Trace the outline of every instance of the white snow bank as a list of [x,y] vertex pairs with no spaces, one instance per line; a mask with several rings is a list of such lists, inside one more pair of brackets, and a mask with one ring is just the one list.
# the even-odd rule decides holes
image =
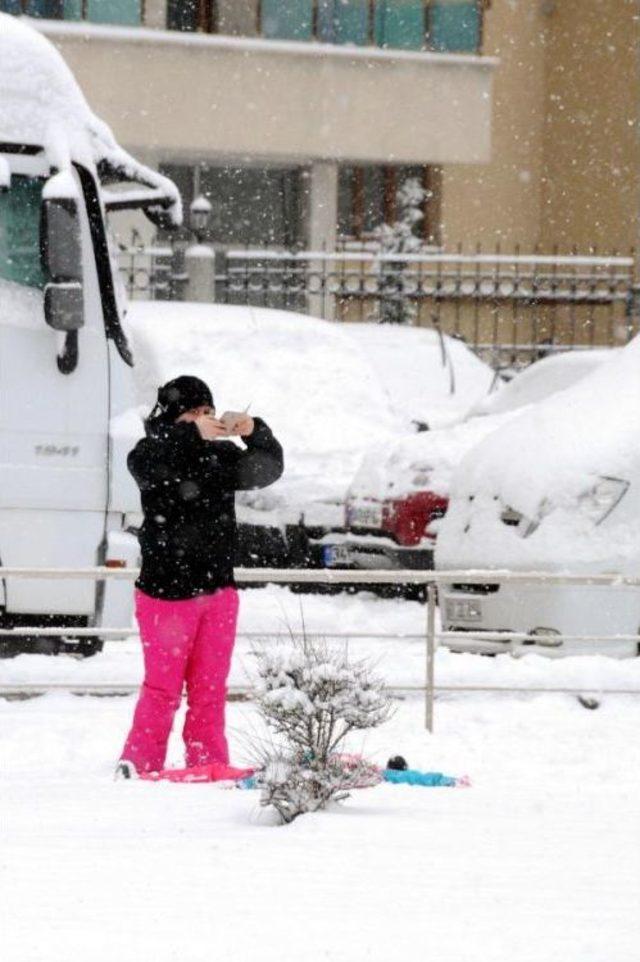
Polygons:
[[[439,534],[436,563],[443,567],[489,566],[544,569],[548,566],[574,570],[638,571],[640,564],[640,452],[638,437],[640,402],[640,338],[636,338],[624,349],[573,386],[526,409],[475,447],[462,462],[452,488],[452,502]],[[500,519],[507,508],[524,516],[522,526],[505,525]],[[598,487],[602,482],[621,493],[618,506]]]
[[638,460],[638,421],[640,409],[640,338],[636,338],[628,347],[567,390],[550,397],[526,411],[490,437],[474,452],[472,470],[481,490],[498,490],[515,506],[527,513],[535,513],[542,499],[558,489],[567,497],[576,496],[589,487],[589,479],[604,473],[626,478]]
[[508,420],[511,415],[506,414],[499,416],[473,418],[467,421],[409,437],[394,445],[383,459],[378,451],[369,451],[361,463],[349,490],[349,496],[379,499],[403,497],[414,492],[429,491],[442,496],[448,496],[453,475],[462,458],[481,440]]
[[491,433],[507,423],[523,407],[535,403],[572,385],[615,355],[615,351],[595,350],[587,353],[576,352],[541,360],[517,374],[510,383],[481,398],[469,411],[464,421],[406,438],[397,443],[381,459],[379,451],[369,452],[365,457],[350,488],[350,496],[380,498],[402,497],[413,492],[429,490],[443,496],[448,496],[455,471],[465,455]]
[[575,350],[541,359],[519,373],[499,391],[486,395],[469,410],[469,416],[499,414],[536,402],[571,386],[605,362],[610,360],[619,353],[619,349],[595,349],[586,351]]
[[278,499],[301,506],[316,498],[342,497],[365,447],[383,443],[401,429],[397,418],[391,412],[375,374],[355,345],[343,336],[339,325],[294,313],[237,306],[134,302],[128,318],[136,360],[135,374],[141,401],[150,409],[160,383],[184,373],[196,374],[212,386],[217,411],[250,409],[249,413],[265,419],[285,448],[285,477],[261,496],[262,504]]
[[137,383],[143,403],[153,406],[158,385],[187,371],[200,377],[212,386],[217,410],[244,410],[250,404],[250,413],[265,417],[290,451],[322,453],[351,450],[355,446],[380,440],[397,426],[373,372],[355,346],[345,339],[339,325],[298,314],[239,306],[150,302],[133,302],[128,319],[136,351]]
[[424,328],[366,323],[351,323],[341,325],[346,334],[357,343],[377,373],[391,406],[400,416],[423,420],[432,428],[455,421],[490,391],[494,378],[494,371],[483,362],[461,341],[445,336],[441,339],[436,331]]
[[[220,791],[213,786],[113,782],[113,767],[131,721],[135,698],[83,698],[58,693],[25,702],[0,701],[0,769],[3,773],[0,870],[3,962],[107,962],[134,957],[162,962],[209,962],[213,952],[229,962],[385,961],[422,956],[442,962],[545,962],[636,962],[639,941],[640,825],[637,815],[640,763],[640,702],[631,696],[605,697],[599,710],[589,713],[568,695],[462,694],[441,694],[436,703],[436,734],[425,733],[422,697],[401,700],[391,721],[366,738],[356,736],[349,747],[380,764],[399,752],[416,768],[471,775],[471,789],[427,789],[385,785],[357,792],[334,810],[302,818],[286,829],[272,827],[254,792]],[[342,596],[304,599],[305,613],[315,626],[380,628],[425,626],[419,605]],[[569,677],[570,662],[462,656],[439,652],[438,679],[531,682]],[[229,704],[227,714],[232,758],[237,764],[250,763],[263,732],[251,704]],[[244,622],[264,629],[277,623],[281,605],[294,617],[300,599],[278,588],[243,593]],[[0,664],[2,677],[28,659],[44,682],[65,662],[68,673],[109,677],[113,669],[106,654],[88,663],[38,657]],[[388,674],[402,661],[406,680],[423,681],[424,646],[387,641],[385,661],[376,670]],[[594,659],[591,685],[614,669],[637,682],[637,665]],[[170,743],[169,763],[182,763],[181,712]]]
[[[367,447],[383,452],[408,430],[412,418],[428,416],[431,409],[443,412],[451,405],[449,418],[455,417],[462,398],[448,395],[448,377],[441,374],[440,348],[430,331],[396,327],[382,331],[379,325],[341,325],[290,312],[238,306],[133,302],[128,320],[136,358],[135,372],[141,401],[150,410],[159,384],[181,373],[195,373],[212,386],[218,410],[242,410],[250,403],[250,412],[264,417],[285,446],[285,477],[263,495],[250,496],[264,506],[283,504],[299,510],[320,499],[342,500]],[[460,384],[466,403],[489,385],[490,372],[461,345],[455,345],[461,352]],[[416,357],[415,368],[407,361]],[[403,379],[402,370],[411,372]]]

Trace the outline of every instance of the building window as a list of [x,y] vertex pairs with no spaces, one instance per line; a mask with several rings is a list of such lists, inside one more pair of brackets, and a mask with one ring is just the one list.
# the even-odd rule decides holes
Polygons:
[[372,42],[371,31],[371,13],[372,5],[370,0],[317,0],[316,27],[317,39],[328,43],[364,45]]
[[161,167],[162,172],[174,180],[181,192],[187,213],[192,199],[201,194],[211,202],[212,210],[208,239],[213,243],[226,246],[293,249],[303,244],[303,185],[301,168],[273,167],[264,168],[208,165],[190,166],[166,164]]
[[483,11],[491,0],[169,0],[167,10],[167,26],[174,30],[212,32],[246,36],[260,35],[270,39],[319,42],[411,50],[434,50],[448,52],[478,52],[481,46]]
[[397,218],[396,201],[397,190],[406,179],[418,178],[425,189],[423,219],[417,227],[417,232],[427,244],[439,244],[440,204],[440,169],[432,166],[408,166],[345,166],[340,168],[338,191],[338,235],[341,241],[374,241],[378,230],[383,223],[392,224]]
[[312,40],[314,33],[314,0],[262,0],[261,7],[261,31],[263,36],[269,38],[296,40]]
[[483,10],[489,0],[261,0],[259,15],[262,35],[269,38],[318,41],[337,44],[372,45],[392,49],[421,50],[430,49],[448,52],[479,52],[481,44]]
[[167,9],[167,28],[180,31],[195,31],[199,29],[203,29],[202,19],[205,14],[208,19],[208,9],[203,10],[203,4],[198,0],[168,0]]
[[377,0],[374,11],[374,18],[375,41],[378,46],[396,49],[408,49],[419,50],[425,48],[426,24],[426,17],[427,7],[422,0]]
[[475,0],[449,0],[445,2],[434,0],[428,5],[428,45],[430,49],[443,52],[478,52],[481,45],[482,21],[482,3]]
[[86,20],[98,23],[137,25],[141,24],[142,10],[142,0],[0,0],[0,11],[16,14],[24,14],[36,18],[76,20]]

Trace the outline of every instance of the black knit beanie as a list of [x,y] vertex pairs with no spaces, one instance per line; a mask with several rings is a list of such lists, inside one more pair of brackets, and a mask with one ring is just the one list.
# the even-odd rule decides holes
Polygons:
[[194,376],[183,375],[170,381],[158,389],[157,402],[149,418],[161,417],[165,421],[175,421],[182,413],[201,406],[214,406],[213,398],[209,387],[200,379]]

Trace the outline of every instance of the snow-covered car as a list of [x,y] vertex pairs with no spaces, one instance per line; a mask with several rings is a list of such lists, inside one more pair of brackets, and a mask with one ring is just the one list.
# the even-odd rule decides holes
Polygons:
[[367,448],[387,449],[396,438],[416,428],[411,421],[451,419],[487,394],[494,374],[461,343],[431,331],[396,327],[382,332],[375,324],[337,324],[296,313],[239,306],[134,302],[129,309],[129,329],[137,359],[135,373],[142,411],[153,405],[157,385],[180,373],[194,373],[212,385],[218,409],[250,410],[266,419],[285,448],[285,475],[268,490],[238,494],[239,545],[238,562],[245,565],[321,565],[321,550],[310,548],[309,531],[343,526],[345,493]]
[[[461,463],[451,490],[449,508],[440,528],[436,550],[436,568],[449,570],[502,569],[558,573],[640,575],[640,338],[636,339],[573,386],[526,409],[479,444]],[[440,590],[443,628],[468,633],[470,639],[456,646],[461,649],[493,652],[511,650],[557,655],[596,652],[620,656],[637,655],[640,630],[640,589],[629,586],[527,584],[491,582],[474,586],[460,581]],[[523,648],[506,635],[504,642],[473,639],[474,630],[528,633],[540,639]],[[564,642],[561,635],[614,635],[634,635],[634,641]]]
[[506,385],[482,398],[470,407],[465,419],[455,424],[407,437],[385,449],[375,448],[367,452],[349,488],[344,511],[344,526],[341,532],[321,532],[317,540],[325,565],[333,567],[432,569],[434,547],[440,520],[446,512],[452,477],[463,457],[485,437],[513,418],[521,409],[570,386],[603,363],[613,352],[604,349],[561,354],[542,359],[524,370]]

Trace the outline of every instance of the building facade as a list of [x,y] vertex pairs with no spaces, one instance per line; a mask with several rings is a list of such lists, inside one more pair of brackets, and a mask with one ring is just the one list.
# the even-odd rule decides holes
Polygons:
[[[418,229],[426,242],[450,248],[473,245],[572,250],[627,250],[636,243],[640,189],[638,115],[638,3],[634,0],[0,0],[0,10],[27,15],[57,44],[97,114],[110,123],[118,140],[148,163],[166,171],[179,183],[187,203],[202,193],[212,202],[211,239],[220,245],[334,250],[337,245],[368,238],[382,222],[394,220],[397,187],[408,177],[418,177],[426,189],[423,221]],[[122,214],[121,229],[125,234],[136,221]]]

